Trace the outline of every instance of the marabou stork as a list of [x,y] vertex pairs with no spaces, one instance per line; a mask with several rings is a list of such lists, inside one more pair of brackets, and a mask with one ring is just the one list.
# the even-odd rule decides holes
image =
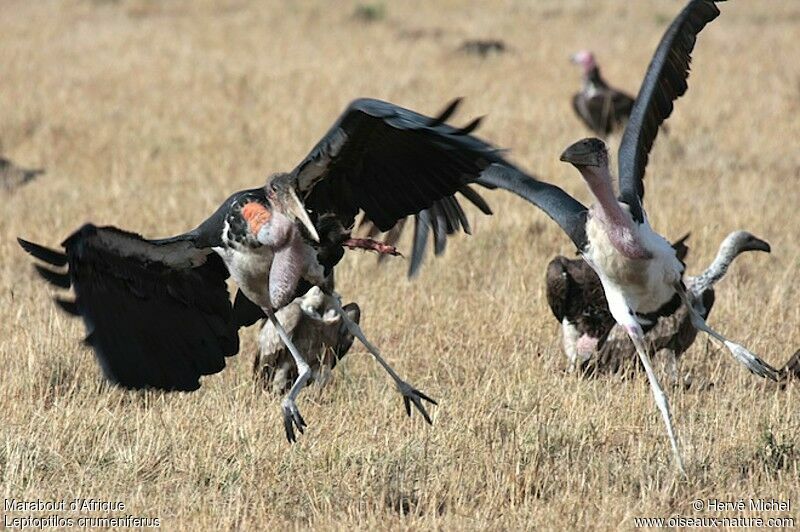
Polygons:
[[644,342],[642,323],[649,314],[669,315],[682,303],[687,306],[692,324],[722,342],[737,360],[755,374],[777,380],[777,371],[742,346],[729,340],[710,328],[691,305],[682,280],[684,266],[669,243],[650,227],[641,203],[644,193],[643,178],[650,150],[658,132],[658,127],[671,113],[674,100],[686,92],[690,57],[697,35],[704,26],[720,14],[713,0],[691,0],[669,27],[656,51],[639,92],[621,142],[618,156],[620,201],[614,195],[606,145],[597,138],[581,140],[568,147],[561,155],[561,160],[570,163],[578,169],[596,200],[581,228],[583,238],[576,242],[584,258],[599,275],[612,316],[631,338],[649,379],[655,399],[663,417],[679,469],[686,475],[673,426],[668,401],[654,372]]
[[31,169],[19,166],[9,159],[5,157],[0,156],[0,189],[10,191],[31,181],[40,175],[45,173],[45,170],[40,168],[35,169]]
[[540,189],[541,183],[517,174],[510,176],[517,181],[512,190],[540,207],[559,224],[570,237],[582,256],[599,276],[614,320],[623,327],[633,342],[647,374],[656,403],[662,415],[679,470],[686,475],[673,426],[668,401],[654,372],[644,342],[643,323],[648,324],[648,316],[672,314],[682,303],[688,307],[692,325],[724,343],[735,358],[755,374],[777,380],[777,371],[742,346],[729,340],[710,328],[691,305],[682,280],[684,266],[667,240],[655,232],[649,224],[641,203],[644,192],[643,179],[649,153],[661,124],[671,113],[674,101],[685,93],[691,56],[698,33],[720,13],[714,0],[691,0],[670,25],[658,46],[649,66],[633,108],[619,148],[619,201],[614,194],[606,145],[598,138],[583,139],[569,146],[561,155],[560,159],[573,165],[579,170],[596,201],[590,210],[559,188]]
[[573,96],[572,105],[575,112],[578,116],[596,135],[604,137],[623,125],[630,115],[635,100],[629,95],[610,86],[601,75],[599,67],[592,52],[587,50],[582,50],[569,57],[572,62],[582,67],[582,89]]
[[[395,382],[410,416],[412,402],[429,424],[430,417],[422,401],[437,403],[399,377],[341,306],[333,290],[333,269],[343,256],[345,248],[353,247],[393,253],[393,248],[371,240],[349,238],[356,216],[361,212],[384,232],[409,215],[416,217],[415,249],[423,250],[429,229],[437,242],[459,229],[470,230],[466,217],[454,194],[459,193],[485,211],[489,209],[469,184],[475,181],[487,188],[514,186],[509,176],[495,172],[490,183],[482,181],[482,173],[492,165],[506,163],[497,149],[469,134],[480,124],[478,118],[460,130],[445,123],[458,106],[458,99],[434,119],[386,102],[361,98],[352,102],[324,137],[291,172],[270,175],[265,186],[233,193],[209,218],[192,231],[170,238],[153,240],[113,227],[84,226],[63,241],[64,253],[20,239],[19,243],[31,255],[55,267],[67,266],[66,271],[56,271],[37,265],[38,273],[55,286],[74,289],[75,301],[56,300],[68,312],[82,317],[88,331],[86,343],[91,346],[106,378],[124,388],[192,391],[200,387],[199,377],[222,371],[226,358],[239,350],[238,328],[266,315],[291,354],[299,374],[281,405],[287,440],[296,441],[294,426],[302,433],[306,425],[296,405],[297,396],[311,376],[311,369],[276,317],[274,312],[317,285],[325,292],[348,330],[366,346]],[[230,302],[225,280],[230,275],[240,288],[233,306]]]
[[[707,319],[715,302],[714,285],[725,276],[731,264],[740,254],[750,251],[759,251],[769,253],[771,249],[769,243],[745,231],[736,231],[731,233],[722,241],[715,259],[701,274],[685,278],[686,290],[693,308],[703,319]],[[681,306],[673,314],[658,317],[642,327],[645,334],[645,345],[650,356],[656,355],[663,358],[674,384],[679,384],[677,364],[677,359],[694,343],[698,331],[692,324],[687,306]],[[607,338],[590,357],[583,367],[589,370],[609,371],[614,372],[636,357],[635,350],[624,328],[617,325],[612,328]]]

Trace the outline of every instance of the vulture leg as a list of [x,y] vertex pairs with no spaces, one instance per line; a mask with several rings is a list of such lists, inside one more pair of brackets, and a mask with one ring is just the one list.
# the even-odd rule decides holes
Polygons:
[[294,431],[294,425],[302,434],[307,426],[298,409],[296,403],[296,399],[299,393],[306,384],[312,375],[311,369],[282,326],[272,310],[271,305],[263,309],[268,318],[275,328],[284,345],[288,348],[293,358],[298,371],[298,376],[287,395],[282,402],[282,407],[284,420],[284,424],[287,440],[291,443],[296,441],[296,437]]
[[633,342],[647,375],[655,401],[662,415],[663,420],[665,424],[672,448],[680,472],[687,477],[677,438],[673,426],[668,400],[663,390],[653,369],[644,341],[644,334],[639,324],[635,322],[633,324],[626,325],[625,328]]
[[677,387],[681,384],[677,360],[674,350],[668,348],[664,348],[656,353],[656,357],[661,358],[664,360],[665,373],[672,382],[673,387]]
[[585,362],[588,358],[579,357],[577,346],[578,341],[580,338],[580,333],[575,326],[570,323],[567,317],[562,320],[562,337],[564,349],[569,361],[568,369],[568,373],[572,373]]
[[432,421],[425,407],[422,402],[423,399],[434,405],[438,405],[438,403],[423,393],[402,380],[389,364],[382,357],[378,349],[366,339],[359,325],[351,319],[347,312],[342,308],[339,299],[335,295],[331,299],[338,314],[342,317],[343,323],[347,328],[367,349],[375,358],[379,364],[383,367],[394,381],[400,393],[402,394],[407,414],[411,416],[411,404],[412,402],[422,415],[427,423],[432,424]]
[[742,346],[727,339],[723,336],[709,327],[703,318],[692,305],[685,291],[679,284],[676,288],[685,306],[687,307],[692,324],[695,328],[708,334],[724,344],[728,349],[736,360],[742,364],[751,372],[762,377],[768,378],[774,381],[778,380],[779,372],[773,367]]

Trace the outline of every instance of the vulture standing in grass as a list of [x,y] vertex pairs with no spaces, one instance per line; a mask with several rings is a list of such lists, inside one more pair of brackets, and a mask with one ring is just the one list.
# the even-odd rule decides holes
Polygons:
[[[750,251],[760,251],[769,253],[771,249],[769,243],[745,231],[736,231],[728,235],[723,241],[714,260],[704,272],[694,277],[686,277],[685,282],[689,299],[694,309],[703,319],[707,319],[715,300],[714,285],[725,276],[731,264],[740,254]],[[664,358],[669,375],[675,385],[679,383],[677,360],[694,342],[698,331],[692,324],[687,306],[681,306],[672,315],[660,317],[648,326],[642,326],[645,333],[645,345],[650,356],[657,355]],[[631,367],[636,358],[636,352],[624,329],[617,325],[610,332],[607,338],[582,366],[585,371],[615,372],[625,367]]]
[[18,166],[12,161],[4,157],[0,156],[0,189],[7,191],[11,191],[31,181],[40,175],[45,173],[44,169],[30,169]]
[[[313,286],[310,290],[276,312],[276,317],[311,369],[312,375],[309,381],[321,386],[330,381],[330,372],[349,350],[354,341],[354,337],[343,323],[330,298],[334,296],[326,294],[317,286]],[[265,319],[264,324],[260,332],[257,352],[253,368],[256,378],[266,389],[279,394],[287,393],[298,375],[291,353],[287,350],[273,324]],[[349,303],[342,308],[356,324],[360,323],[360,309],[356,303]]]
[[789,381],[795,379],[800,380],[800,349],[798,349],[789,359],[780,372],[781,382],[784,384]]
[[561,160],[570,163],[578,169],[596,201],[589,209],[559,188],[544,188],[542,183],[514,173],[517,182],[514,191],[538,206],[557,222],[571,239],[582,256],[599,276],[613,318],[626,332],[633,342],[647,374],[657,406],[661,413],[679,470],[686,475],[667,399],[655,374],[645,345],[643,328],[651,325],[657,316],[670,315],[682,304],[687,306],[692,325],[717,339],[727,347],[735,359],[757,375],[777,380],[778,371],[739,344],[734,343],[710,328],[692,306],[683,283],[684,266],[669,242],[651,228],[642,205],[644,190],[643,178],[650,152],[661,124],[671,114],[674,101],[686,92],[690,58],[699,32],[720,14],[714,0],[691,0],[667,29],[652,59],[633,107],[618,153],[619,197],[615,197],[606,144],[598,138],[583,139],[569,146],[561,155]]
[[572,103],[574,111],[583,122],[597,135],[603,137],[622,127],[630,115],[635,101],[631,96],[608,85],[601,75],[599,67],[592,52],[583,50],[571,55],[571,61],[581,66],[582,70],[582,89],[573,96]]
[[458,50],[464,53],[478,56],[482,58],[486,58],[491,54],[501,54],[507,51],[508,48],[504,41],[497,39],[470,39],[463,42]]
[[[569,371],[584,367],[586,362],[592,358],[616,323],[609,309],[600,279],[590,265],[583,258],[571,259],[559,255],[549,262],[546,272],[546,292],[548,304],[555,318],[561,323],[563,347],[569,362]],[[685,244],[686,235],[673,244],[678,259],[684,261],[687,251]]]
[[[458,106],[458,99],[434,119],[386,102],[361,98],[351,103],[325,136],[291,172],[270,175],[265,186],[233,193],[208,219],[188,233],[154,241],[114,227],[83,226],[63,241],[63,253],[20,239],[20,244],[29,254],[57,269],[36,265],[41,276],[58,287],[74,289],[75,300],[56,300],[65,311],[83,318],[88,332],[86,343],[91,346],[106,378],[126,388],[192,391],[200,387],[200,377],[222,371],[226,358],[239,352],[238,327],[252,324],[266,315],[292,356],[298,375],[282,404],[285,433],[290,442],[306,427],[295,400],[313,372],[274,313],[314,286],[320,287],[350,333],[361,341],[394,380],[410,416],[412,402],[429,424],[431,419],[422,401],[436,402],[397,376],[346,311],[333,291],[333,270],[349,247],[394,254],[394,248],[373,240],[350,237],[359,213],[385,232],[408,216],[415,216],[415,247],[411,264],[417,263],[431,231],[438,250],[448,234],[470,229],[457,193],[487,212],[489,207],[469,185],[473,182],[487,188],[513,188],[523,176],[512,172],[492,172],[490,167],[508,165],[496,149],[472,135],[479,119],[459,129],[445,123]],[[240,288],[232,306],[225,281],[230,275]]]

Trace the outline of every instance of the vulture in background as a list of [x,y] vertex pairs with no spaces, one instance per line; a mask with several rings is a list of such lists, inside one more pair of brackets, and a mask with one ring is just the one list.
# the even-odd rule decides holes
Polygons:
[[781,375],[781,382],[784,387],[790,381],[795,380],[800,381],[800,349],[798,349],[790,358],[780,371]]
[[475,55],[482,58],[485,58],[492,54],[501,54],[507,51],[508,48],[504,41],[497,39],[470,39],[463,42],[459,48],[459,51],[468,54]]
[[[308,292],[277,311],[276,316],[293,342],[303,355],[312,372],[310,381],[320,386],[327,384],[331,377],[331,371],[352,346],[355,338],[344,325],[328,295],[314,285]],[[291,356],[271,322],[265,319],[259,337],[258,347],[253,368],[256,379],[264,388],[277,394],[286,394],[297,377],[297,369]],[[343,306],[344,310],[355,323],[360,323],[360,309],[355,302]]]
[[571,61],[582,68],[582,89],[573,96],[572,105],[576,114],[592,132],[601,137],[605,137],[624,125],[632,111],[634,100],[631,96],[610,86],[600,74],[600,70],[593,53],[586,50],[581,50],[571,56]]
[[[726,274],[733,261],[743,253],[750,251],[759,251],[769,253],[771,249],[769,243],[745,231],[736,231],[729,234],[721,243],[717,255],[710,265],[698,276],[684,278],[690,300],[696,312],[707,320],[715,301],[715,286]],[[645,344],[651,356],[663,357],[669,377],[675,385],[680,384],[677,362],[681,356],[695,341],[698,331],[692,324],[688,309],[683,305],[670,315],[660,317],[646,330]],[[596,372],[613,373],[632,367],[642,369],[641,364],[636,362],[636,352],[625,331],[620,326],[614,326],[604,343],[582,363],[581,368],[584,372],[591,374]]]
[[[569,363],[569,372],[573,371],[577,368],[584,368],[594,355],[616,323],[609,309],[600,279],[590,265],[583,258],[571,259],[558,255],[548,264],[546,272],[546,295],[548,304],[554,316],[561,324],[563,347]],[[688,234],[672,244],[680,261],[684,260],[688,250],[685,244]]]
[[45,169],[30,169],[18,166],[14,162],[7,158],[0,156],[0,189],[9,192],[31,181],[40,175],[45,173]]

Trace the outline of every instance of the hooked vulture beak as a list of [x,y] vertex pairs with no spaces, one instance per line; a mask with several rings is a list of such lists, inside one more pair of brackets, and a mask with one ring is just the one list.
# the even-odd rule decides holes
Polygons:
[[562,161],[570,163],[577,167],[588,166],[603,166],[606,154],[606,148],[604,143],[598,139],[591,138],[579,141],[571,145],[561,154],[560,159]]
[[743,251],[761,251],[769,253],[771,252],[771,247],[769,243],[754,236],[746,242],[742,248]]
[[287,196],[285,203],[286,212],[303,224],[311,237],[315,242],[319,242],[320,240],[319,236],[304,206],[297,195],[294,187],[288,187]]

